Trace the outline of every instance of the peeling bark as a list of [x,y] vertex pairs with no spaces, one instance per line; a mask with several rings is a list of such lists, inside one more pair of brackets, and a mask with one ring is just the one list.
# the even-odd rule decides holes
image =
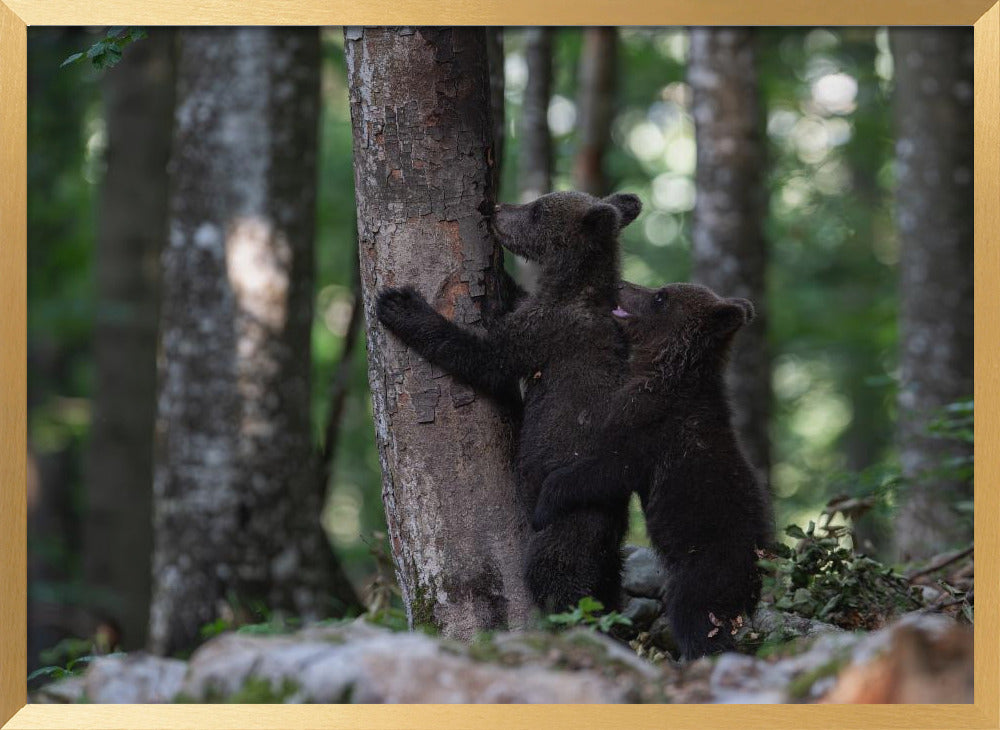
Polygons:
[[167,235],[167,164],[170,152],[174,87],[174,30],[150,29],[149,38],[129,49],[121,63],[104,77],[104,102],[108,144],[95,265],[98,299],[93,346],[95,377],[94,412],[87,459],[87,507],[84,525],[84,569],[87,585],[109,600],[96,608],[99,615],[118,624],[123,649],[144,648],[149,620],[153,457],[153,436],[156,396],[156,360],[159,257]]
[[154,491],[154,589],[150,629],[150,648],[164,654],[195,643],[200,626],[230,608],[239,613],[258,601],[272,610],[308,617],[323,616],[354,601],[351,588],[341,580],[321,524],[309,423],[310,330],[312,318],[313,247],[319,94],[319,37],[316,29],[225,28],[180,30],[177,102],[171,187],[169,240],[163,256],[159,406]]
[[897,188],[897,217],[900,239],[901,334],[898,436],[902,471],[906,481],[896,524],[896,544],[903,558],[926,558],[972,538],[967,526],[951,507],[957,499],[972,499],[972,484],[950,480],[931,473],[953,457],[971,457],[971,445],[957,444],[928,436],[927,428],[946,404],[971,397],[973,388],[973,41],[971,29],[892,29],[890,32],[895,69],[895,93]]
[[349,28],[345,30],[352,121],[360,254],[376,434],[383,474],[383,497],[397,574],[411,625],[430,622],[449,636],[467,638],[480,630],[525,624],[531,607],[521,574],[528,526],[516,498],[512,469],[514,426],[492,403],[425,362],[382,329],[375,314],[375,295],[386,285],[413,285],[444,315],[467,326],[478,326],[486,299],[500,296],[498,275],[502,269],[502,256],[476,208],[495,199],[490,164],[493,160],[485,30],[478,28]]
[[767,254],[762,229],[764,189],[761,175],[764,157],[755,63],[754,30],[739,28],[692,28],[688,78],[692,91],[697,150],[697,197],[693,220],[693,279],[725,296],[748,298],[756,305],[756,320],[736,338],[727,377],[733,406],[733,421],[750,461],[766,483],[770,465],[769,421],[771,408],[770,357],[767,344],[766,273]]
[[597,196],[603,196],[609,192],[604,167],[604,156],[610,141],[611,124],[613,120],[617,82],[617,27],[591,27],[585,29],[578,76],[578,149],[574,164],[574,185],[576,189]]

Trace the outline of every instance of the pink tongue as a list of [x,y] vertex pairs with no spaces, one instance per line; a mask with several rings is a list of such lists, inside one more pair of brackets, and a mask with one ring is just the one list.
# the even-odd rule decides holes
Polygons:
[[620,318],[626,318],[630,316],[630,313],[623,309],[618,305],[612,312],[613,315]]

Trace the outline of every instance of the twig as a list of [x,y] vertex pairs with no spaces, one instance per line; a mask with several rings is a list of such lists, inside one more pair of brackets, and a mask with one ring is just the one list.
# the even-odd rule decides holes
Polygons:
[[974,591],[971,589],[960,598],[954,598],[950,600],[941,601],[926,607],[923,611],[927,612],[932,612],[957,605],[968,603],[970,605],[974,605]]
[[910,574],[907,578],[911,582],[916,579],[937,571],[954,563],[962,559],[972,553],[975,545],[971,545],[966,548],[952,555],[933,562],[928,566],[920,570]]
[[353,303],[347,329],[344,336],[340,360],[331,378],[330,385],[330,408],[327,419],[319,467],[319,488],[321,496],[325,497],[326,492],[332,472],[333,463],[339,440],[341,422],[348,389],[351,361],[360,328],[361,314],[363,308],[359,270],[355,268],[353,286]]

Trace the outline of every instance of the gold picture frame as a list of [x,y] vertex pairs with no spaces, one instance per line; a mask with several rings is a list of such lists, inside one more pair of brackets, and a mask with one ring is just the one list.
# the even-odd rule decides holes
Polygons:
[[[360,3],[337,0],[201,0],[195,3],[143,3],[138,0],[0,0],[0,535],[0,721],[4,728],[373,728],[406,727],[685,728],[721,727],[756,728],[1000,728],[1000,572],[998,564],[1000,491],[989,486],[1000,474],[1000,432],[1000,360],[990,352],[1000,335],[1000,185],[1000,0],[842,0],[828,3],[764,0],[754,3],[725,0],[658,0],[631,4],[578,0],[569,11],[527,0],[452,3],[441,0],[370,0]],[[404,24],[527,25],[551,24],[680,25],[974,25],[975,61],[975,397],[978,415],[975,453],[978,475],[975,516],[978,608],[975,629],[975,705],[818,706],[772,705],[539,706],[203,705],[26,705],[26,188],[27,25]]]

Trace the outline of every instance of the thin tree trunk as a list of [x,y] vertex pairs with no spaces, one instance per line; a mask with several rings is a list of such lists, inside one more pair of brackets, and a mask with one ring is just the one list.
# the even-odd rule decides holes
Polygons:
[[321,501],[325,504],[339,443],[344,408],[347,399],[352,363],[361,323],[361,312],[363,305],[361,297],[360,271],[355,268],[352,284],[352,303],[348,325],[343,337],[340,359],[330,380],[329,408],[320,458],[319,483]]
[[578,76],[578,125],[579,145],[574,164],[574,185],[577,189],[600,197],[609,192],[607,179],[604,168],[604,156],[610,141],[611,124],[613,120],[617,82],[617,29],[613,27],[591,27],[585,29]]
[[361,264],[376,433],[383,474],[383,497],[397,575],[411,625],[430,623],[449,636],[467,638],[480,630],[523,625],[531,612],[522,572],[527,520],[516,498],[512,462],[514,426],[492,403],[425,362],[382,329],[374,313],[376,293],[387,285],[415,285],[445,316],[469,326],[478,326],[484,298],[498,296],[502,254],[482,223],[479,206],[492,205],[489,89],[483,28],[350,28],[345,31],[353,130]]
[[897,546],[903,559],[927,557],[971,539],[970,526],[956,515],[954,502],[972,498],[972,483],[935,473],[951,458],[971,457],[971,446],[928,436],[927,429],[947,404],[972,397],[973,387],[973,124],[972,120],[973,42],[971,29],[906,29],[890,31],[895,67],[895,111],[897,130],[897,213],[901,250],[900,378],[898,435],[902,470],[905,481],[896,526]]
[[499,192],[501,179],[506,137],[505,130],[505,62],[503,34],[504,30],[502,26],[486,28],[487,51],[490,86],[490,102],[494,160],[492,164],[492,189]]
[[755,321],[735,341],[728,378],[734,413],[733,420],[748,457],[765,482],[769,476],[770,460],[769,420],[771,407],[770,358],[767,342],[766,272],[767,254],[762,230],[763,196],[762,170],[764,157],[755,63],[755,31],[742,28],[694,28],[691,32],[688,78],[692,91],[692,110],[696,129],[697,163],[696,183],[697,195],[693,221],[693,279],[726,296],[748,298],[754,303],[757,313]]
[[87,508],[85,524],[84,573],[88,586],[106,597],[97,612],[119,625],[123,649],[138,649],[146,645],[151,585],[153,441],[156,395],[156,364],[159,257],[167,235],[167,164],[170,152],[173,111],[175,32],[171,29],[151,29],[147,39],[130,47],[119,66],[108,72],[104,80],[105,114],[108,144],[96,262],[98,305],[93,348],[95,388],[87,470]]
[[[552,45],[555,32],[553,28],[543,27],[525,28],[525,57],[528,73],[521,111],[518,169],[518,192],[520,202],[528,202],[551,191],[552,183],[552,145],[548,117],[548,109],[550,104],[553,66],[552,59]],[[538,265],[517,257],[517,268],[519,281],[528,291],[533,291],[537,285]]]
[[150,632],[151,648],[163,654],[195,643],[201,625],[231,610],[248,618],[254,604],[307,617],[321,616],[354,599],[351,587],[332,577],[336,566],[321,525],[309,423],[309,388],[319,80],[319,37],[316,29],[187,29],[180,32],[176,126],[172,170],[169,244],[163,255],[160,386],[154,492],[154,588]]
[[525,28],[525,57],[528,73],[522,106],[520,122],[520,141],[518,166],[519,196],[521,202],[527,202],[551,191],[552,181],[552,146],[548,118],[552,81],[552,49],[554,29],[546,27]]

